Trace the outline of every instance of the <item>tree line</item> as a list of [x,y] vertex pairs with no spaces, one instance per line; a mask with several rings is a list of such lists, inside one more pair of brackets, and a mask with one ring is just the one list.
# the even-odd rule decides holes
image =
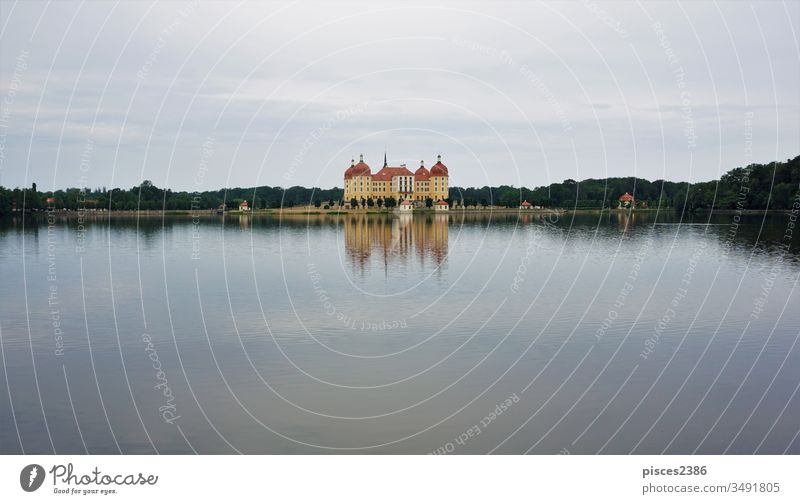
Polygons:
[[[534,205],[548,208],[585,209],[615,208],[620,195],[627,192],[635,197],[637,207],[672,208],[693,212],[714,209],[791,209],[800,188],[800,155],[785,162],[753,164],[731,170],[717,180],[698,183],[676,182],[629,177],[617,177],[577,181],[570,179],[533,189],[504,185],[492,187],[450,187],[448,203],[475,207],[498,206],[516,208],[525,200]],[[130,188],[71,188],[54,191],[39,191],[35,183],[29,188],[8,189],[0,186],[0,214],[48,209],[167,210],[225,209],[235,209],[244,199],[255,209],[290,207],[299,205],[332,206],[343,204],[343,189],[337,187],[326,189],[296,186],[287,188],[266,186],[223,189],[199,192],[175,191],[159,188],[148,180]],[[356,202],[365,206],[390,207],[399,203],[389,198],[380,202]]]
[[774,162],[766,164],[755,164],[730,170],[719,179],[700,183],[677,182],[629,177],[617,177],[598,179],[586,179],[579,182],[571,179],[532,189],[509,186],[470,188],[450,187],[450,203],[463,201],[466,206],[481,206],[496,205],[515,208],[525,199],[533,205],[550,208],[581,209],[617,208],[619,196],[627,192],[634,196],[637,207],[662,208],[673,208],[690,212],[714,209],[790,209],[800,189],[800,155],[785,162]]
[[0,186],[0,213],[6,213],[25,208],[29,210],[45,210],[49,208],[73,210],[88,209],[127,210],[182,210],[237,209],[240,203],[246,200],[251,208],[259,209],[287,207],[312,204],[319,206],[337,203],[343,195],[343,190],[339,188],[326,189],[295,186],[288,188],[261,186],[254,188],[234,188],[200,192],[176,191],[157,187],[150,181],[146,180],[139,184],[128,189],[116,188],[70,188],[63,190],[39,192],[35,183],[28,189],[8,189]]

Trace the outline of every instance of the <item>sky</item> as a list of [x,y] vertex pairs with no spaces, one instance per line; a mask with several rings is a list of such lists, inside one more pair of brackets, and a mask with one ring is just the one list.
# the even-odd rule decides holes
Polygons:
[[572,3],[494,2],[307,2],[281,3],[170,1],[47,2],[2,0],[0,4],[0,185],[8,187],[38,185],[39,190],[70,187],[131,187],[146,179],[161,187],[192,191],[259,185],[341,187],[344,170],[361,154],[374,171],[381,167],[385,151],[391,165],[431,166],[439,153],[450,171],[450,186],[512,185],[534,187],[564,180],[634,175],[652,180],[708,181],[735,167],[790,158],[800,154],[800,7],[797,2],[576,2]]

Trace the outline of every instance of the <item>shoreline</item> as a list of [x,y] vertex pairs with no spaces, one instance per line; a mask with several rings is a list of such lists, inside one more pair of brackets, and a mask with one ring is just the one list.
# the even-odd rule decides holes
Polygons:
[[[524,215],[574,214],[578,215],[621,214],[629,212],[635,214],[672,213],[681,213],[680,209],[671,208],[651,209],[635,209],[631,211],[623,209],[570,209],[558,208],[524,209],[499,207],[491,208],[458,208],[445,211],[438,211],[431,209],[417,209],[411,212],[401,212],[396,210],[376,209],[323,209],[312,207],[291,207],[293,208],[244,211],[232,210],[221,213],[216,210],[70,210],[42,210],[27,212],[14,212],[6,214],[0,214],[0,218],[45,216],[49,215],[86,218],[97,217],[185,217],[191,218],[217,216],[273,216],[271,217],[322,215],[329,216],[356,215],[451,215],[466,214],[489,215],[496,214],[511,215],[515,214]],[[790,214],[792,210],[756,209],[739,210],[735,209],[715,209],[692,212],[685,215],[706,215],[710,214],[723,215],[773,215]]]

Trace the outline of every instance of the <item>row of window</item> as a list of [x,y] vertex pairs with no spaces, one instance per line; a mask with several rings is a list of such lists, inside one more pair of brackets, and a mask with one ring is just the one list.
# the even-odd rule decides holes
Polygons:
[[[411,188],[415,186],[421,190],[426,190],[430,188],[430,184],[427,182],[417,182],[413,185],[409,183],[404,182],[400,182],[396,187],[406,189]],[[386,189],[388,183],[384,182],[373,182],[371,185],[374,188]],[[363,190],[365,186],[364,182],[360,182],[360,183],[352,185],[354,189],[359,188]],[[434,183],[434,189],[439,189],[439,183]],[[346,181],[345,187],[349,189],[350,187],[350,183]],[[442,189],[446,189],[446,184],[441,184]],[[368,182],[365,187],[371,187]]]
[[[384,194],[390,191],[396,193],[424,193],[431,192],[431,186],[430,181],[414,181],[413,176],[400,176],[393,178],[391,182],[383,181],[370,181],[371,177],[359,176],[349,180],[345,180],[345,190],[347,194],[353,193],[375,192]],[[433,177],[433,192],[437,193],[441,192],[446,193],[447,189],[446,179],[440,182],[439,178]],[[422,198],[426,196],[416,196]],[[373,197],[377,196],[373,193]]]
[[445,191],[448,189],[443,187],[441,189],[437,188],[430,189],[428,188],[418,188],[402,187],[391,190],[382,188],[362,188],[345,188],[346,192],[367,192],[371,191],[383,193],[404,192],[417,192],[421,193],[428,192],[434,192]]

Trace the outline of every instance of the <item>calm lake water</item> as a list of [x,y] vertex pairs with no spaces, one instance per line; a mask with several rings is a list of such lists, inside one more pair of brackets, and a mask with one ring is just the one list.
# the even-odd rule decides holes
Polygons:
[[800,297],[795,289],[800,271],[797,238],[787,240],[788,216],[698,216],[681,222],[672,214],[641,213],[632,215],[466,216],[461,215],[238,217],[97,218],[81,224],[76,218],[9,220],[0,222],[0,331],[3,371],[0,375],[0,445],[2,453],[681,453],[800,453],[800,344]]

